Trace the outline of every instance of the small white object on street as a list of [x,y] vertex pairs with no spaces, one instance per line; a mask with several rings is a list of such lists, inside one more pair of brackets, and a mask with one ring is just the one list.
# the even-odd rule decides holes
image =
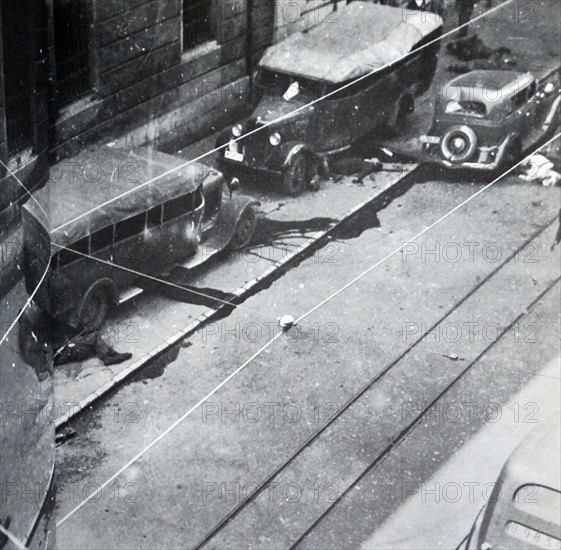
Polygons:
[[279,319],[279,323],[283,331],[286,331],[293,327],[295,323],[295,320],[293,316],[289,315],[284,315]]

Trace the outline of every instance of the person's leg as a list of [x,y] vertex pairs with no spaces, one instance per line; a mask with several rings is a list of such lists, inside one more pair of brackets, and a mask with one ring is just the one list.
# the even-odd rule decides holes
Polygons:
[[94,342],[96,355],[102,359],[106,356],[111,355],[116,352],[102,337],[99,332],[91,333]]
[[107,344],[99,332],[94,333],[95,343],[95,351],[97,355],[103,362],[106,366],[117,364],[126,361],[132,357],[132,353],[120,353]]
[[57,366],[63,365],[69,363],[85,361],[95,356],[96,354],[94,341],[88,338],[84,338],[79,336],[74,339],[69,340],[59,349],[55,350],[54,361],[54,365]]
[[469,27],[467,25],[471,18],[474,6],[472,0],[456,0],[456,7],[458,15],[458,26],[466,25],[459,30],[459,36],[463,38],[468,36]]

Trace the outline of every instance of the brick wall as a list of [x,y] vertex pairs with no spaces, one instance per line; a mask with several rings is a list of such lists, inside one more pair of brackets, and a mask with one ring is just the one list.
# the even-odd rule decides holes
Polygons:
[[[335,1],[328,0],[217,0],[213,12],[215,39],[187,51],[182,50],[182,0],[95,0],[93,16],[93,65],[94,81],[91,95],[59,111],[53,126],[52,152],[54,161],[75,154],[86,144],[116,140],[123,145],[139,145],[149,143],[161,148],[172,142],[184,145],[199,139],[239,117],[248,104],[251,68],[267,46],[294,31],[316,24],[334,10]],[[253,8],[249,18],[246,7],[252,4]]]

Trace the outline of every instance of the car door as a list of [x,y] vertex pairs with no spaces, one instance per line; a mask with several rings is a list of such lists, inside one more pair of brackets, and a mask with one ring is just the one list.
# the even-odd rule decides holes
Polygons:
[[524,119],[522,125],[524,129],[522,142],[525,148],[535,141],[539,136],[540,125],[536,119],[537,115],[538,100],[537,89],[537,83],[534,81],[521,92],[525,92],[525,94],[521,100],[523,102],[520,108]]
[[385,122],[390,122],[395,111],[401,89],[396,70],[390,72],[386,71],[382,74],[372,75],[362,79],[355,85],[356,92],[353,96],[351,134],[354,141],[380,126]]
[[334,151],[346,148],[351,144],[351,127],[352,113],[354,102],[354,97],[352,93],[352,86],[341,90],[321,101],[318,105],[317,123],[314,134],[314,145],[316,151]]
[[505,121],[506,130],[509,134],[513,134],[521,140],[522,148],[526,147],[531,141],[528,135],[532,128],[534,118],[531,114],[535,113],[535,103],[527,101],[528,95],[528,88],[526,87],[511,97],[507,106],[507,115]]
[[559,113],[561,109],[560,74],[558,70],[540,82],[537,92],[533,99],[536,105],[535,116],[535,126],[536,132],[542,135],[551,129],[559,120]]

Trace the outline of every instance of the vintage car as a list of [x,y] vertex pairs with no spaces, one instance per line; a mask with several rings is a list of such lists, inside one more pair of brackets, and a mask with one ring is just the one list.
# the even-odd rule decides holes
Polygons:
[[436,13],[442,17],[445,13],[445,8],[444,4],[445,0],[374,0],[374,2],[406,9],[409,10],[423,10],[423,11]]
[[247,170],[260,172],[260,176],[282,182],[283,191],[289,195],[297,195],[308,187],[317,189],[319,173],[329,155],[348,149],[354,141],[381,127],[399,127],[414,108],[414,97],[429,88],[435,70],[440,43],[437,39],[442,33],[442,19],[437,15],[403,9],[356,0],[338,12],[335,22],[325,22],[305,32],[296,33],[268,49],[259,63],[254,92],[257,105],[248,120],[225,130],[217,140],[221,170],[226,174],[242,177]]
[[495,170],[519,160],[524,150],[544,137],[559,123],[561,89],[558,71],[554,71],[539,81],[530,73],[499,70],[475,70],[455,78],[442,88],[437,98],[433,123],[428,135],[422,137],[422,158],[427,161],[437,163],[449,168],[469,168],[485,170]]
[[[140,148],[128,150],[107,147],[85,152],[56,166],[46,191],[50,194],[52,255],[48,284],[42,286],[35,300],[53,316],[75,327],[96,328],[101,326],[110,305],[122,303],[143,292],[141,286],[136,286],[143,276],[154,277],[179,264],[189,269],[196,267],[221,250],[242,248],[250,242],[256,223],[256,201],[244,195],[233,195],[231,184],[229,200],[223,197],[225,179],[220,172],[198,163],[187,163],[183,160],[151,149]],[[33,289],[42,273],[34,268],[35,217],[32,200],[24,206],[24,263],[32,267],[26,271],[28,287]],[[197,254],[204,247],[206,254]]]
[[532,549],[561,550],[561,480],[559,460],[561,446],[559,412],[554,417],[535,429],[512,453],[502,470],[485,507],[480,511],[470,532],[458,547],[461,550],[492,549]]

